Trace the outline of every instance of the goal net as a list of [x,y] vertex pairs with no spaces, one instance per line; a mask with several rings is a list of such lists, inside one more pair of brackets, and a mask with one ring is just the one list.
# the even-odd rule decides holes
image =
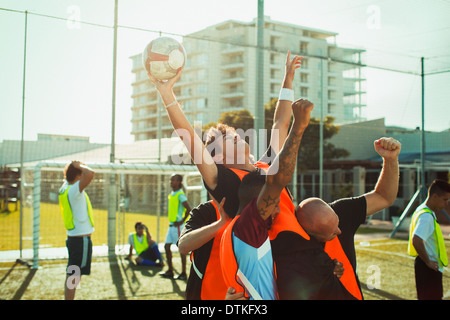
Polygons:
[[[86,189],[92,202],[95,225],[95,230],[91,237],[95,250],[103,250],[107,253],[124,252],[128,247],[128,234],[134,231],[135,222],[140,221],[147,225],[152,236],[159,244],[163,240],[168,227],[168,196],[171,191],[170,184],[170,176],[175,173],[183,176],[183,187],[189,202],[192,208],[206,200],[206,192],[202,185],[202,180],[196,166],[182,165],[138,164],[101,164],[90,163],[86,164],[95,171],[94,179]],[[63,181],[63,170],[66,163],[46,162],[40,162],[36,166],[24,168],[23,201],[23,234],[22,239],[24,248],[31,248],[34,269],[38,266],[39,260],[48,257],[53,257],[66,251],[65,246],[66,234],[58,202],[58,193]]]

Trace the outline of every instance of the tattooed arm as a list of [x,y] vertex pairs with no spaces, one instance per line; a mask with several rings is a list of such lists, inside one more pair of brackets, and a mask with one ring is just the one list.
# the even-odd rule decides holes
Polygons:
[[280,152],[271,165],[266,176],[266,181],[257,199],[257,205],[259,212],[264,219],[270,217],[278,205],[280,195],[282,191],[291,180],[294,172],[298,151],[303,134],[309,124],[310,114],[314,106],[310,101],[301,99],[296,101],[292,104],[292,108],[294,116],[294,120],[291,129],[285,142]]

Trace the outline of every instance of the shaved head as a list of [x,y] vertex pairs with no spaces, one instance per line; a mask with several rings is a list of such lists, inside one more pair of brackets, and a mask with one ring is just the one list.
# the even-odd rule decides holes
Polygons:
[[309,198],[302,201],[296,208],[296,216],[299,223],[307,233],[314,237],[320,242],[325,242],[331,240],[342,232],[338,229],[339,218],[331,207],[324,201],[318,198]]

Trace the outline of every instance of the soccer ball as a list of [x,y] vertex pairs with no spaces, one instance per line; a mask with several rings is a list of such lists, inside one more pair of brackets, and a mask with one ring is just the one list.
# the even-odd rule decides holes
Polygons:
[[158,80],[167,80],[172,78],[176,75],[178,70],[182,69],[185,65],[186,59],[186,53],[184,47],[179,42],[172,38],[168,37],[160,37],[150,42],[146,47],[142,55],[144,67],[152,76]]

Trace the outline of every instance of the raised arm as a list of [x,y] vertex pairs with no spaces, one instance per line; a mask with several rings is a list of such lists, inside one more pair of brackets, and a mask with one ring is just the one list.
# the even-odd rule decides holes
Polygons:
[[397,196],[399,183],[399,165],[398,158],[401,148],[401,143],[392,138],[387,138],[383,137],[375,141],[374,144],[375,149],[379,155],[383,158],[383,167],[375,187],[374,190],[364,195],[367,202],[367,215],[373,214],[393,204],[393,203]]
[[147,242],[149,246],[150,248],[154,242],[154,240],[152,238],[148,228],[145,224],[144,227],[146,234],[147,238]]
[[155,86],[159,93],[163,101],[168,115],[174,129],[185,144],[190,155],[202,176],[203,179],[210,189],[215,189],[217,182],[217,168],[211,156],[207,150],[201,138],[196,133],[186,117],[179,104],[173,91],[173,87],[176,82],[181,76],[181,69],[175,77],[166,81],[159,81],[157,80],[149,74],[148,75],[151,81]]
[[189,232],[181,236],[178,241],[178,248],[181,254],[186,254],[199,248],[209,241],[215,237],[217,233],[230,219],[223,209],[225,198],[223,198],[220,204],[211,196],[215,202],[220,214],[220,219],[210,224]]
[[91,182],[94,176],[94,171],[89,167],[85,164],[78,161],[74,161],[73,163],[74,167],[81,170],[81,176],[79,184],[79,191],[82,192]]
[[270,217],[279,200],[279,197],[284,187],[291,181],[295,168],[298,151],[303,134],[309,123],[311,112],[314,106],[310,101],[301,99],[296,101],[292,104],[292,108],[294,116],[294,122],[282,149],[271,165],[266,176],[266,181],[257,199],[257,207],[264,220]]
[[[292,104],[294,100],[293,83],[295,72],[295,70],[301,67],[301,59],[304,57],[294,56],[291,60],[291,52],[288,51],[285,64],[285,74],[283,80],[279,98],[277,102],[274,114],[273,123],[271,134],[270,147],[275,154],[278,154],[286,140],[292,113]],[[269,155],[265,155],[266,158]]]

